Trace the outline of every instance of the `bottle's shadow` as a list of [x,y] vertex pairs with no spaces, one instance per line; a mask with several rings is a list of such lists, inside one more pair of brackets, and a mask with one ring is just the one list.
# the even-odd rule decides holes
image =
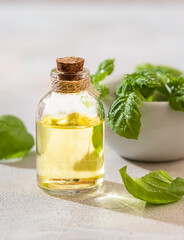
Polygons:
[[144,211],[146,204],[145,202],[137,199],[133,197],[129,194],[126,191],[123,184],[116,183],[108,181],[105,181],[105,185],[102,191],[89,195],[81,197],[73,198],[75,197],[67,198],[67,200],[68,200],[76,202],[83,204],[92,206],[106,209],[118,212],[129,213],[140,213]]
[[71,201],[86,205],[109,210],[116,212],[120,212],[133,215],[155,220],[163,222],[175,224],[184,226],[183,208],[184,204],[184,199],[180,200],[179,202],[165,205],[158,205],[146,204],[146,202],[140,200],[135,198],[129,194],[127,192],[123,184],[116,183],[107,181],[105,183],[104,191],[98,194],[86,197],[70,198],[65,198],[65,200]]

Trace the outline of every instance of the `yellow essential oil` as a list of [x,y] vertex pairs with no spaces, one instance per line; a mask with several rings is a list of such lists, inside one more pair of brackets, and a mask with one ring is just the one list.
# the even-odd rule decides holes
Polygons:
[[98,116],[93,117],[86,114],[80,114],[76,112],[57,118],[53,118],[52,116],[48,115],[44,117],[39,121],[36,122],[37,138],[37,176],[38,184],[45,192],[55,195],[71,195],[71,193],[82,193],[97,189],[102,186],[104,175],[104,120],[100,121]]

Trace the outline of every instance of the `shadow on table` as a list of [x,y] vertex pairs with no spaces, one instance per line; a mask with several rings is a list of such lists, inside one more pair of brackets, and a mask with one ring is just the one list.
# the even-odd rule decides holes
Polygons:
[[7,163],[1,163],[1,164],[13,167],[20,168],[31,169],[35,169],[36,167],[36,155],[35,151],[31,151],[33,152],[30,152],[21,160],[17,162]]
[[98,194],[89,196],[85,198],[64,198],[67,200],[75,202],[86,205],[100,208],[122,213],[129,214],[141,217],[155,220],[163,222],[175,224],[180,225],[184,225],[184,219],[183,215],[184,205],[184,199],[180,200],[179,202],[165,205],[155,205],[147,204],[143,201],[137,199],[128,194],[122,184],[106,181],[104,191]]

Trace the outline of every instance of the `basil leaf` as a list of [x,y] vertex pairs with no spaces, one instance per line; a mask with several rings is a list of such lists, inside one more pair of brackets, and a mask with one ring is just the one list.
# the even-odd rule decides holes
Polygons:
[[109,75],[113,72],[114,68],[114,59],[108,59],[100,63],[100,64],[96,73],[92,75],[91,76],[91,81],[93,85],[96,89],[96,90],[100,92],[100,98],[104,98],[105,96],[109,94],[109,90],[108,86],[103,84],[99,84],[99,82],[100,82],[106,78]]
[[[164,96],[160,99],[163,99],[167,101],[169,98],[170,92],[169,88],[174,85],[176,85],[175,86],[179,84],[179,78],[177,77],[181,76],[182,72],[174,68],[168,67],[169,66],[158,65],[154,65],[147,63],[139,65],[135,68],[136,73],[137,72],[144,71],[148,71],[154,73],[156,73],[158,78],[159,78],[161,83],[162,83],[162,86],[158,87],[155,89],[156,91],[161,93],[161,95],[165,95],[165,98]],[[151,97],[152,101],[160,100],[154,97],[156,96]],[[154,96],[154,93],[153,94]]]
[[111,129],[116,133],[123,137],[130,139],[138,139],[138,138],[140,131],[141,124],[140,120],[141,116],[139,109],[142,105],[142,100],[138,93],[134,92],[126,96],[116,98],[112,105],[111,106],[109,112],[108,111],[107,121]]
[[145,87],[148,88],[152,88],[161,87],[162,84],[156,73],[148,72],[142,71],[144,72],[136,72],[132,74],[126,74],[116,89],[116,95],[119,96],[123,96],[130,93],[141,89]]
[[127,171],[127,166],[126,166],[119,170],[119,171],[125,186],[128,192],[137,198],[153,204],[164,204],[168,203],[175,202],[181,199],[184,194],[184,179],[183,179],[179,177],[175,179],[174,179],[166,172],[162,170],[159,170],[151,172],[143,177],[139,178],[133,179],[127,174],[126,169]]
[[100,96],[98,97],[103,98],[109,94],[109,87],[107,85],[103,84],[99,84],[95,86],[95,89],[100,92]]
[[91,76],[91,80],[93,85],[95,85],[99,83],[101,81],[105,79],[105,77],[109,75],[113,72],[114,68],[114,59],[108,59],[104,61],[100,63],[100,64],[96,73],[92,75]]
[[109,75],[113,72],[114,68],[114,59],[108,59],[104,61],[99,65],[98,71],[101,72],[107,72],[107,75]]
[[138,73],[134,73],[136,77],[135,76],[134,84],[135,88],[143,87],[152,88],[160,87],[161,85],[161,83],[159,78],[156,73],[150,72],[142,71]]
[[153,95],[155,89],[154,88],[142,87],[144,88],[140,89],[140,92],[145,99],[146,99]]
[[96,72],[96,74],[92,75],[91,76],[91,81],[94,86],[95,86],[101,81],[105,79],[107,75],[107,72]]
[[182,87],[183,84],[184,86],[184,75],[182,75],[178,77],[168,74],[166,74],[165,77],[166,79],[165,84],[166,84],[171,88],[178,87]]
[[168,92],[168,96],[167,100],[169,101],[170,106],[173,110],[180,111],[184,112],[184,75],[182,75],[178,77],[168,74],[167,75],[166,73],[165,78],[167,78],[165,85],[169,90]]
[[134,90],[134,84],[133,82],[134,80],[132,75],[134,74],[126,74],[119,84],[116,88],[115,94],[117,95],[115,96],[123,96],[132,92],[134,92],[135,88]]
[[147,63],[144,64],[142,64],[135,67],[135,71],[137,72],[142,71],[146,71],[158,73],[158,72],[163,74],[167,74],[168,73],[175,76],[179,76],[183,73],[177,69],[170,67],[162,65],[154,65]]
[[11,115],[4,115],[0,117],[0,159],[6,159],[8,162],[8,159],[19,158],[23,157],[32,147],[34,143],[33,137],[27,132],[26,128],[21,120]]
[[170,106],[173,110],[180,111],[184,112],[184,85],[176,87],[174,87],[171,92],[169,99],[169,102]]

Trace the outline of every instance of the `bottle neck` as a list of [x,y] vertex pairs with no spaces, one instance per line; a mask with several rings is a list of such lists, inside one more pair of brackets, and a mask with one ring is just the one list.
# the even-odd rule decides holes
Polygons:
[[51,91],[63,93],[76,93],[84,91],[90,88],[91,86],[90,71],[87,69],[83,69],[83,71],[78,72],[74,73],[60,72],[55,68],[51,70],[51,75],[50,73],[51,78],[51,82],[50,87],[51,87]]

